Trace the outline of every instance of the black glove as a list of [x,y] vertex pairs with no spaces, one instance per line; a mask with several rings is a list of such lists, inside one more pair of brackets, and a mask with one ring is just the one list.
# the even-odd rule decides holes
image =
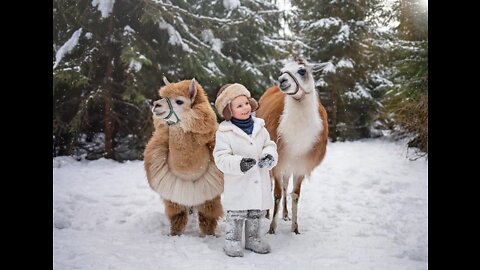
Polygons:
[[256,160],[252,158],[242,158],[241,162],[240,163],[240,168],[242,172],[246,172],[247,171],[251,168],[256,164]]
[[265,154],[260,160],[258,164],[259,167],[262,168],[267,167],[271,167],[274,161],[274,159],[272,155],[268,154]]

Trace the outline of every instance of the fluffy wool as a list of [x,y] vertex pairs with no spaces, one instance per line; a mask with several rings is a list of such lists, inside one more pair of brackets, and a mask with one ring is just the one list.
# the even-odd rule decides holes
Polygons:
[[[283,91],[277,86],[269,87],[259,100],[260,106],[256,115],[265,120],[265,125],[270,135],[271,139],[277,143],[279,159],[277,165],[272,170],[275,181],[274,192],[275,201],[274,214],[269,232],[275,234],[276,224],[276,216],[279,211],[279,203],[283,198],[283,218],[288,219],[286,196],[289,179],[293,174],[292,207],[292,231],[298,234],[297,209],[303,179],[309,176],[312,170],[320,164],[325,155],[328,138],[328,129],[327,114],[315,90],[312,70],[318,68],[323,68],[325,64],[312,65],[300,59],[289,63],[282,70],[282,74],[279,79],[282,83]],[[304,76],[299,74],[298,70],[306,70]],[[289,95],[285,93],[294,93],[297,88],[301,89],[294,95]],[[292,80],[291,76],[296,76],[296,80]]]
[[[179,105],[174,103],[174,109],[181,119],[177,124],[169,125],[164,120],[154,117],[155,130],[145,149],[144,156],[144,165],[150,187],[160,195],[162,199],[166,200],[166,208],[170,207],[184,209],[194,206],[198,208],[200,213],[203,208],[203,216],[214,220],[205,222],[216,226],[216,221],[223,212],[220,202],[218,198],[223,191],[223,175],[216,166],[213,160],[212,152],[215,145],[214,136],[217,126],[216,116],[201,85],[194,81],[184,81],[168,84],[160,89],[159,93],[162,98],[168,98],[173,101],[180,100],[185,102]],[[186,210],[172,211],[172,218],[180,215],[187,216]],[[180,234],[184,226],[177,228],[172,227],[172,233]],[[209,208],[201,207],[206,203],[211,204]],[[185,207],[177,207],[175,204]],[[211,232],[211,228],[206,230]]]

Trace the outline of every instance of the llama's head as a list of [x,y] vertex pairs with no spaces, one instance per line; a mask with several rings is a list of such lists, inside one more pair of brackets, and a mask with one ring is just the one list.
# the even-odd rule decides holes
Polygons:
[[176,124],[182,122],[187,125],[191,123],[196,116],[195,110],[205,107],[201,104],[209,104],[205,93],[202,87],[195,79],[189,80],[184,80],[177,83],[171,83],[164,77],[164,81],[166,85],[159,90],[159,94],[161,99],[154,101],[152,110],[154,117],[157,117],[166,120],[169,125]]
[[281,70],[281,74],[278,79],[279,83],[279,88],[286,94],[291,96],[297,100],[301,100],[305,95],[313,92],[315,88],[314,83],[313,72],[319,71],[327,66],[329,62],[325,63],[318,63],[312,64],[303,59],[294,59],[296,60],[287,62]]

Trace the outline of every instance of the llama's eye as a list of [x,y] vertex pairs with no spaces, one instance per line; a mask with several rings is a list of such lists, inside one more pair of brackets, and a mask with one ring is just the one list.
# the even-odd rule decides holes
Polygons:
[[175,100],[176,104],[181,105],[185,102],[181,100],[176,100],[176,102]]
[[303,76],[306,74],[306,70],[304,69],[299,69],[298,71],[298,75],[299,73],[302,77]]

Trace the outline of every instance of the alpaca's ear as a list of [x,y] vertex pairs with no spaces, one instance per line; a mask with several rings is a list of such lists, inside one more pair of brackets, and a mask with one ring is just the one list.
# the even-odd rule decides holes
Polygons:
[[313,72],[317,72],[322,70],[326,68],[328,66],[332,64],[329,62],[325,62],[323,63],[316,63],[312,65],[312,68]]
[[195,78],[193,78],[190,83],[188,91],[189,92],[189,96],[192,102],[192,104],[195,99],[197,93],[196,82]]
[[164,81],[165,85],[169,85],[170,83],[166,77],[164,75],[163,77],[163,83]]

